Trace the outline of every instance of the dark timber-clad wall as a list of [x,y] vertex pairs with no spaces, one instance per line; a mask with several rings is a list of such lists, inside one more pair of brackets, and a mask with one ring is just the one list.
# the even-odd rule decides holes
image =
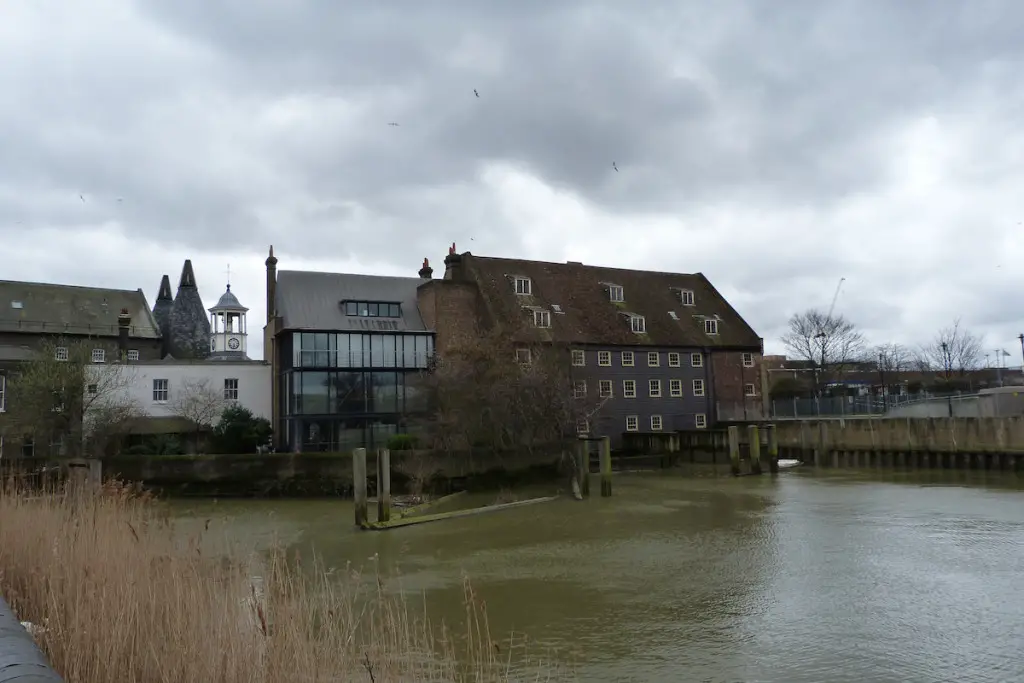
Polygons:
[[[651,415],[661,415],[663,432],[695,429],[696,414],[704,414],[709,427],[713,419],[710,384],[707,372],[708,360],[704,354],[702,367],[692,367],[691,353],[703,353],[700,349],[665,348],[661,347],[575,346],[585,352],[585,366],[572,366],[573,378],[587,380],[587,395],[593,399],[599,396],[600,380],[612,380],[613,398],[602,405],[595,417],[591,429],[593,433],[610,436],[613,447],[618,447],[626,430],[626,416],[638,416],[638,432],[651,432]],[[624,398],[623,391],[623,380],[634,380],[636,384],[636,398]],[[705,397],[693,396],[693,382],[697,378],[705,381]],[[674,379],[682,380],[682,397],[671,397],[670,382]],[[661,380],[661,397],[650,397],[649,380]],[[622,366],[621,351],[632,351],[634,355],[634,367]],[[610,351],[612,366],[599,366],[599,351]],[[680,366],[670,368],[668,364],[670,352],[680,354]],[[658,352],[659,361],[658,367],[649,367],[648,352]]]

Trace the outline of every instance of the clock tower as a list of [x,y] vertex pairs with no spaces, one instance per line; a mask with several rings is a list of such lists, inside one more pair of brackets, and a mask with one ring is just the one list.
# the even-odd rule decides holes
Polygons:
[[211,331],[209,360],[249,360],[247,353],[247,329],[246,316],[248,309],[242,305],[232,292],[228,283],[225,293],[220,298],[215,306],[209,309]]

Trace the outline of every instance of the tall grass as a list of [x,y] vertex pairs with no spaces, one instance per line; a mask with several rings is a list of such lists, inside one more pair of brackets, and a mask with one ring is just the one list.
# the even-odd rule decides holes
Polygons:
[[107,484],[100,495],[79,497],[58,493],[33,496],[9,486],[0,491],[0,590],[21,618],[44,628],[36,637],[57,671],[70,683],[218,682],[227,683],[365,681],[369,683],[447,681],[512,681],[511,663],[490,635],[485,611],[466,583],[466,633],[455,634],[418,616],[405,599],[385,592],[380,584],[300,565],[297,558],[287,558],[279,551],[256,556],[237,550],[206,552],[201,537],[183,538],[180,529],[162,514],[160,505],[133,488]]

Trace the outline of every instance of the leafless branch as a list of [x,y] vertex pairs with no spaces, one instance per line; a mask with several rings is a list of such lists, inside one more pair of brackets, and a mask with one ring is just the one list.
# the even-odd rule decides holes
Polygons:
[[961,322],[958,317],[950,325],[939,330],[930,343],[923,345],[919,351],[920,364],[928,369],[942,372],[948,375],[957,374],[961,376],[978,367],[983,356],[981,339],[961,326]]
[[421,377],[421,388],[432,404],[434,432],[432,441],[435,448],[447,450],[477,449],[500,451],[516,448],[527,449],[562,442],[575,436],[577,421],[594,417],[607,400],[592,393],[578,398],[574,395],[575,379],[568,349],[543,343],[515,344],[511,331],[500,329],[470,340],[465,340],[456,348],[451,348],[432,370]]
[[800,359],[813,362],[818,369],[818,383],[822,386],[831,380],[837,379],[847,372],[852,364],[865,359],[865,341],[863,336],[854,324],[841,315],[830,315],[814,308],[805,312],[793,315],[789,321],[789,330],[782,338],[785,347],[792,355]]
[[133,379],[133,370],[122,363],[94,364],[91,358],[93,342],[57,338],[41,343],[34,359],[24,364],[12,378],[8,403],[14,426],[22,435],[30,435],[38,442],[62,442],[64,456],[77,457],[89,446],[102,450],[105,443],[121,432],[127,421],[141,413],[140,409],[132,399],[130,390]]
[[223,391],[213,386],[207,378],[192,380],[184,380],[179,388],[175,390],[168,404],[168,408],[173,414],[190,422],[195,426],[197,432],[203,429],[211,429],[228,405],[228,401],[224,397]]

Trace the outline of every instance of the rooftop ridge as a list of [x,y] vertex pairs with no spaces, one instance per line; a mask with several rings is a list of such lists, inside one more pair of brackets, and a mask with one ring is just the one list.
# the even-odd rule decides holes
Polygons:
[[27,285],[42,287],[68,288],[97,291],[105,291],[125,293],[137,293],[143,291],[139,288],[123,288],[101,287],[85,285],[75,285],[56,283],[47,283],[34,281],[14,280],[0,280],[0,285],[6,284]]
[[486,261],[494,261],[515,262],[545,265],[582,268],[607,271],[638,273],[657,275],[693,277],[702,276],[702,272],[677,272],[608,266],[578,262],[558,262],[542,260],[481,256],[467,252],[462,256],[468,256],[472,259]]
[[333,272],[323,271],[297,270],[277,270],[278,275],[293,273],[316,275],[369,278],[397,280],[421,281],[424,279],[417,276],[401,276],[358,273]]

